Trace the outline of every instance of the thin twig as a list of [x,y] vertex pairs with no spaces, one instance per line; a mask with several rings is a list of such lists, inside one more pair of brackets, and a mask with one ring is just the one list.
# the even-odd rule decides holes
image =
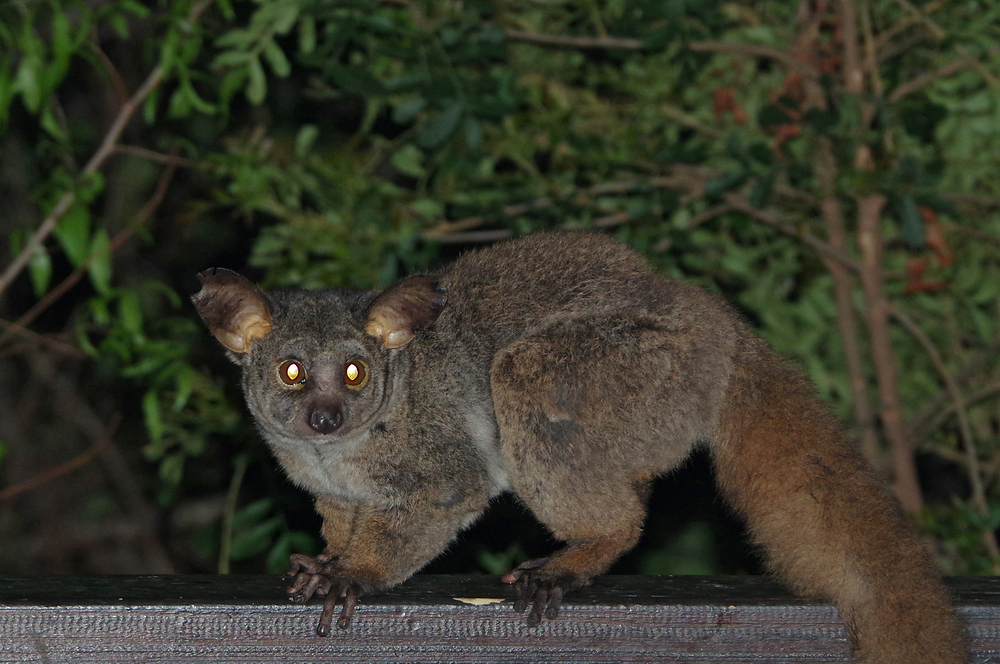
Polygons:
[[733,208],[785,234],[798,239],[814,249],[824,257],[834,260],[855,272],[859,272],[861,268],[859,263],[851,258],[844,252],[816,237],[798,228],[793,224],[780,218],[773,211],[754,207],[743,194],[731,193],[724,196],[724,200],[730,204]]
[[894,486],[896,494],[905,511],[916,515],[922,510],[923,502],[917,477],[912,443],[904,426],[896,358],[890,337],[888,319],[892,306],[885,292],[885,281],[883,273],[883,240],[881,226],[881,213],[887,201],[886,197],[880,194],[871,194],[858,199],[858,240],[861,256],[861,280],[865,298],[865,311],[871,342],[871,350],[875,367],[882,425],[885,436],[889,443],[894,472]]
[[[112,123],[101,144],[81,171],[80,177],[84,178],[98,171],[107,159],[114,151],[114,147],[132,116],[152,91],[160,85],[165,74],[162,64],[158,64],[151,71],[144,82],[122,107]],[[52,210],[16,257],[0,276],[0,296],[6,291],[14,280],[24,269],[35,252],[54,230],[59,221],[76,201],[76,193],[68,190],[59,199]],[[214,0],[203,0],[194,5],[186,17],[186,22],[193,25]]]
[[949,0],[935,0],[917,8],[913,9],[917,10],[902,18],[894,25],[880,33],[877,39],[877,46],[880,51],[884,48],[899,34],[921,22],[946,4]]
[[[622,195],[650,189],[691,189],[701,186],[701,180],[693,176],[678,173],[678,174],[641,179],[597,184],[564,199],[556,199],[552,197],[544,197],[503,207],[496,216],[506,218],[515,218],[540,210],[547,209],[561,203],[569,205],[586,205],[594,198],[602,196]],[[461,243],[469,241],[476,242],[491,241],[487,239],[467,239],[473,236],[466,232],[496,221],[496,217],[477,215],[453,221],[445,221],[424,232],[425,237],[439,241]],[[481,237],[495,237],[495,231],[483,231],[488,234]],[[508,232],[501,239],[512,235]]]
[[249,462],[247,454],[239,454],[234,463],[235,467],[228,490],[223,511],[223,524],[219,550],[218,567],[218,574],[228,574],[230,570],[230,562],[233,531],[233,523],[240,490]]
[[976,229],[954,224],[943,224],[946,231],[954,233],[958,235],[962,235],[981,242],[985,242],[996,245],[1000,245],[1000,236],[987,232]]
[[684,231],[690,231],[718,216],[734,211],[740,210],[730,203],[726,202],[711,207],[692,217],[684,226]]
[[117,412],[106,427],[103,436],[87,450],[66,462],[36,476],[6,487],[0,491],[0,501],[7,500],[23,493],[36,489],[80,468],[87,464],[95,457],[108,448],[123,417]]
[[[927,431],[932,430],[938,426],[940,421],[940,412],[949,400],[947,390],[942,389],[939,393],[928,399],[925,399],[920,412],[911,418],[908,427],[910,438],[917,441]],[[953,375],[951,379],[958,387],[964,387],[991,365],[992,360],[1000,351],[1000,334],[997,334],[985,347],[978,351],[963,364]]]
[[[990,513],[978,457],[978,450],[966,409],[966,401],[947,368],[938,350],[924,332],[910,317],[897,307],[892,307],[892,316],[906,328],[922,347],[939,374],[952,401],[966,455],[969,479],[972,487],[973,501],[981,516],[986,517]],[[984,543],[990,556],[993,574],[1000,574],[1000,548],[995,533],[990,529],[984,529],[982,535]]]
[[[94,257],[91,255],[59,284],[48,292],[14,323],[6,323],[7,328],[0,336],[0,348],[15,334],[26,329],[33,321],[79,282],[88,269]],[[127,227],[118,232],[110,242],[110,251],[113,252],[122,246],[134,233],[136,228],[145,224],[162,202],[177,167],[172,165],[166,169],[161,176],[153,195]]]
[[911,94],[919,91],[937,79],[950,77],[967,68],[978,64],[977,58],[966,56],[958,59],[933,71],[927,72],[897,86],[888,97],[889,103],[894,103]]
[[165,154],[137,146],[119,144],[114,147],[114,153],[134,156],[151,161],[168,165],[186,168],[192,168],[197,165],[197,161],[171,154]]
[[[511,29],[505,29],[506,39],[552,48],[564,48],[580,50],[603,50],[612,49],[636,51],[644,50],[646,46],[642,40],[627,38],[601,37],[582,37],[529,32]],[[711,41],[689,41],[683,45],[691,51],[706,53],[724,53],[775,60],[788,68],[799,71],[811,77],[818,77],[818,71],[810,64],[799,60],[783,51],[760,45]]]
[[77,347],[23,327],[20,323],[13,323],[0,319],[0,324],[5,330],[0,337],[0,357],[11,354],[11,348],[2,348],[3,344],[12,336],[16,335],[31,341],[33,348],[39,345],[47,347],[63,355],[80,359],[88,357],[87,353]]

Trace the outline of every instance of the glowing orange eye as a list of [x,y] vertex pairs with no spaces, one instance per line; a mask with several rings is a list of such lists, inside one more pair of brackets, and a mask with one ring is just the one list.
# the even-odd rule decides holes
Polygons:
[[362,388],[367,384],[369,376],[367,364],[361,360],[351,360],[344,367],[344,383],[348,388],[357,390]]
[[293,389],[298,389],[304,386],[307,378],[305,369],[297,360],[286,360],[278,366],[277,373],[279,379],[284,386]]

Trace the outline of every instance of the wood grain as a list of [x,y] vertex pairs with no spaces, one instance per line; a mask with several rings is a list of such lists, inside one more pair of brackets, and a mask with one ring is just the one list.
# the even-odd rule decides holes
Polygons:
[[[327,662],[849,662],[847,634],[834,608],[824,603],[796,598],[766,577],[601,577],[595,586],[568,595],[560,617],[531,630],[512,609],[510,588],[492,577],[418,575],[393,591],[361,599],[353,626],[324,639],[313,635],[320,606],[289,604],[284,595],[285,580],[276,576],[180,576],[0,577],[0,662],[207,662],[286,663]],[[1000,661],[1000,577],[965,577],[948,579],[961,615],[969,627],[974,662]],[[503,603],[475,606],[453,598],[504,598]]]

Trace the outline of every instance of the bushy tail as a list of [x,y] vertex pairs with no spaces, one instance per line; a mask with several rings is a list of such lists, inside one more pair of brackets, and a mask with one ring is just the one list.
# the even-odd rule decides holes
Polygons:
[[847,440],[835,417],[815,398],[810,383],[762,343],[747,340],[748,349],[738,359],[713,451],[720,487],[744,517],[757,542],[764,548],[770,568],[796,592],[830,600],[836,605],[852,637],[856,658],[866,664],[959,664],[967,660],[963,631],[928,551],[902,517],[898,507]]

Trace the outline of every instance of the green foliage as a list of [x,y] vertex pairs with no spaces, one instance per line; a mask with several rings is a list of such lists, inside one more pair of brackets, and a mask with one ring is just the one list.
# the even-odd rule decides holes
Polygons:
[[266,569],[272,573],[284,573],[288,568],[289,554],[296,553],[314,555],[320,551],[315,538],[306,533],[290,530],[284,518],[275,514],[276,502],[269,498],[263,498],[244,507],[233,516],[232,523],[233,536],[230,546],[230,560],[235,562],[242,561],[266,554]]
[[[483,240],[554,228],[611,231],[647,255],[660,272],[718,290],[740,308],[779,352],[799,362],[839,414],[850,421],[853,409],[830,271],[802,235],[825,240],[819,154],[832,145],[833,192],[848,218],[848,258],[856,260],[856,200],[875,191],[886,196],[884,282],[893,305],[917,322],[955,375],[1000,336],[1000,189],[995,176],[1000,148],[997,8],[986,2],[948,3],[916,18],[903,2],[872,0],[865,13],[879,52],[865,96],[850,95],[842,82],[839,34],[825,16],[810,54],[796,55],[803,42],[795,5],[649,0],[573,3],[334,0],[249,0],[160,2],[51,0],[0,4],[0,140],[0,160],[16,146],[27,156],[19,166],[30,215],[12,216],[6,227],[11,257],[24,252],[39,224],[68,194],[72,199],[48,238],[25,257],[31,294],[42,299],[71,270],[83,271],[88,291],[72,303],[78,341],[101,380],[128,390],[147,436],[143,454],[157,468],[160,500],[176,499],[194,484],[190,460],[244,444],[238,409],[209,364],[204,334],[177,293],[191,285],[178,278],[226,255],[235,240],[266,286],[377,288]],[[997,360],[994,352],[963,386],[987,486],[986,514],[961,495],[932,506],[924,517],[954,571],[992,569],[981,537],[998,505],[996,396]],[[183,156],[180,194],[163,202],[161,225],[144,232],[141,210],[157,171],[135,168],[130,180],[106,165],[88,171],[79,164],[99,149],[108,113],[94,120],[69,100],[112,97],[110,81],[126,81],[131,93],[157,68],[161,75],[123,141],[143,146],[159,169]],[[232,513],[231,560],[259,559],[273,570],[288,551],[312,547],[286,522],[283,505],[254,493],[248,506]],[[902,328],[892,329],[904,410],[915,419],[942,394],[942,379],[925,346]],[[649,569],[692,569],[688,563],[712,563],[706,539],[693,523],[677,549],[649,554]],[[945,414],[919,436],[919,446],[969,470],[955,418]],[[604,37],[633,40],[608,48],[582,42],[543,45],[524,40],[523,33],[583,40]],[[140,261],[115,260],[126,229],[146,239]],[[516,549],[482,556],[481,565],[495,571],[522,554]],[[866,366],[864,378],[874,401],[874,370]],[[157,267],[153,282],[139,265],[144,259]]]

